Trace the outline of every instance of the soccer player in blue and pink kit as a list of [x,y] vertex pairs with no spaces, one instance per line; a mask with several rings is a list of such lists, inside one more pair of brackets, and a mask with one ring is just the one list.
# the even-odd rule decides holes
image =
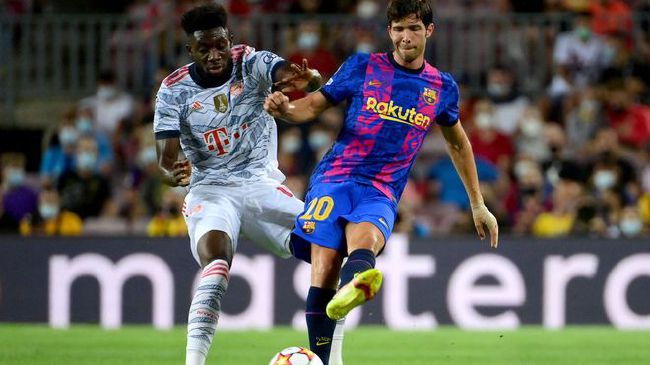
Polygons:
[[[470,198],[475,226],[481,238],[486,236],[484,226],[489,230],[492,248],[498,244],[498,222],[485,206],[479,186],[472,148],[458,118],[459,90],[452,76],[435,68],[424,60],[425,43],[434,31],[432,9],[427,0],[393,0],[387,9],[388,31],[394,47],[393,53],[356,54],[348,58],[332,78],[319,91],[292,102],[281,92],[272,93],[265,101],[265,109],[273,116],[294,123],[302,123],[312,120],[328,107],[347,101],[347,111],[343,127],[335,143],[316,168],[311,178],[303,213],[297,218],[293,241],[294,255],[312,264],[311,287],[308,294],[306,315],[311,349],[327,364],[334,365],[329,359],[329,347],[336,321],[345,317],[350,310],[375,296],[381,285],[381,272],[374,268],[376,255],[380,253],[393,229],[398,203],[416,156],[428,132],[437,125],[441,128],[450,155]],[[348,260],[341,269],[342,259],[347,256]]]

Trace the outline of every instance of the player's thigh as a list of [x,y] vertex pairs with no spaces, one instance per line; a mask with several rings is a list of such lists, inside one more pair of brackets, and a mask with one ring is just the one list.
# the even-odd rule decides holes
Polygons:
[[348,244],[348,254],[357,249],[371,249],[376,255],[381,252],[393,229],[396,216],[397,207],[395,203],[373,188],[368,188],[364,193],[364,198],[358,203],[350,214],[344,217],[348,221],[345,231]]
[[[188,233],[190,238],[190,246],[193,257],[201,266],[204,261],[211,259],[209,257],[201,257],[200,253],[205,256],[221,251],[234,253],[236,250],[241,223],[240,207],[225,193],[209,193],[201,191],[196,192],[190,191],[186,197],[184,203],[183,212],[188,229]],[[199,244],[204,245],[208,242],[217,242],[209,245],[218,245],[225,240],[219,238],[219,234],[211,234],[215,237],[205,236],[210,232],[222,232],[226,234],[229,240],[231,246],[229,252],[226,247],[221,250],[217,247],[203,247],[199,251]]]
[[278,184],[266,183],[255,187],[247,198],[245,206],[242,227],[243,234],[260,246],[281,257],[288,257],[292,255],[289,247],[289,238],[294,226],[296,217],[301,213],[304,205],[287,187]]
[[296,219],[296,226],[293,232],[293,247],[295,256],[311,263],[310,251],[313,244],[329,248],[345,255],[346,251],[346,244],[344,232],[345,226],[345,221],[340,217],[351,212],[352,206],[350,196],[351,192],[346,188],[345,184],[318,184],[311,187],[307,195],[304,209]]

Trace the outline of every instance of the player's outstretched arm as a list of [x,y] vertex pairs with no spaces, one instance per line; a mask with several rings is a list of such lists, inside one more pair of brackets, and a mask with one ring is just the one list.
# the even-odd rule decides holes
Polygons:
[[449,127],[441,126],[442,133],[447,143],[448,152],[469,196],[472,209],[473,220],[478,233],[482,240],[486,237],[484,226],[489,230],[491,247],[496,248],[498,244],[498,226],[497,221],[493,214],[489,211],[485,205],[480,188],[474,156],[469,140],[459,120],[455,125]]
[[317,92],[310,94],[303,98],[290,102],[288,97],[281,92],[275,92],[266,97],[264,104],[264,109],[271,115],[276,118],[282,119],[290,123],[297,124],[305,123],[314,119],[326,109],[332,105],[329,102],[321,92]]
[[186,186],[190,184],[191,170],[191,163],[187,160],[178,160],[178,156],[181,148],[180,145],[180,140],[178,137],[156,140],[156,147],[158,159],[158,168],[165,184],[172,186]]

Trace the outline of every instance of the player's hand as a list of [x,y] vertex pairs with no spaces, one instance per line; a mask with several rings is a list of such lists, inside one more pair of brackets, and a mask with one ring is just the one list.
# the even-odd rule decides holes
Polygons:
[[188,186],[190,182],[191,176],[191,164],[186,158],[185,160],[181,160],[174,162],[172,169],[172,175],[177,186]]
[[266,111],[272,116],[276,118],[281,118],[285,115],[289,108],[289,98],[281,92],[275,92],[267,96],[263,106]]
[[320,77],[317,71],[309,69],[307,59],[303,58],[302,65],[292,63],[290,66],[290,70],[289,75],[274,83],[275,87],[282,92],[286,93],[298,90],[305,90],[314,77]]
[[498,224],[496,219],[492,213],[488,210],[484,203],[480,204],[472,207],[472,213],[475,227],[482,241],[486,237],[485,230],[486,226],[490,234],[490,246],[493,248],[497,248],[498,244]]

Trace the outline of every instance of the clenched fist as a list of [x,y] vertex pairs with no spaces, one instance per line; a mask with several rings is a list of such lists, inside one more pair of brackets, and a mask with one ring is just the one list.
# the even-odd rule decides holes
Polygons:
[[287,112],[289,108],[289,98],[281,92],[277,91],[269,95],[266,99],[263,106],[266,111],[272,116],[276,118],[282,118]]
[[191,174],[191,163],[186,159],[184,160],[176,161],[173,165],[173,169],[171,172],[173,179],[177,186],[186,186],[190,184]]

